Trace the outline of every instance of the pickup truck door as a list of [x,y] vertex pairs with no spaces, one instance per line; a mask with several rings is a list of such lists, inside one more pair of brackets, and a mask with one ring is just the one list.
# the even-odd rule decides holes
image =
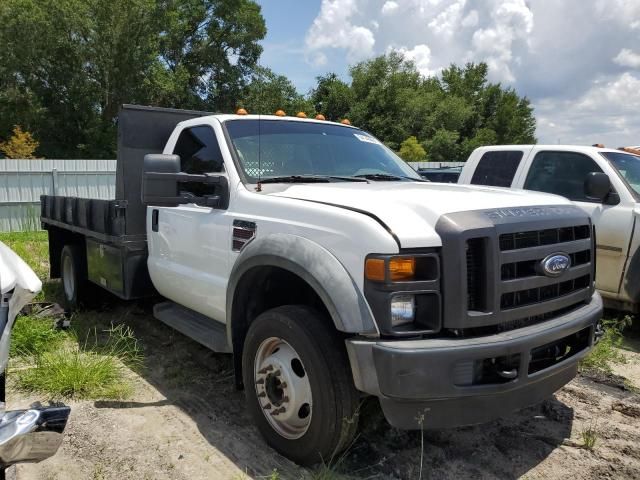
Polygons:
[[596,229],[596,254],[597,260],[596,287],[601,290],[615,294],[619,293],[622,275],[627,257],[629,246],[634,225],[633,204],[628,204],[624,201],[616,205],[608,205],[586,198],[584,192],[584,181],[590,172],[603,172],[602,168],[587,154],[571,151],[538,150],[533,156],[529,164],[522,188],[561,195],[573,201],[589,214]]
[[[152,207],[158,213],[148,212],[149,268],[155,286],[162,295],[180,304],[220,321],[225,322],[226,285],[229,274],[230,236],[231,220],[226,211],[193,204],[188,204],[175,207]],[[224,171],[224,162],[220,147],[219,138],[212,125],[199,125],[186,128],[179,133],[173,152],[181,157],[181,170],[187,173],[211,173]],[[196,196],[215,193],[201,191],[209,186],[198,184],[186,184],[180,189]]]

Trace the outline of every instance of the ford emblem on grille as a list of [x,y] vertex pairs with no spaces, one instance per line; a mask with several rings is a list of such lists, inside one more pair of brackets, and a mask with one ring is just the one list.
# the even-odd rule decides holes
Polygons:
[[548,256],[543,259],[540,263],[540,268],[543,274],[549,277],[556,277],[562,275],[571,265],[571,260],[569,256],[563,253],[556,253]]

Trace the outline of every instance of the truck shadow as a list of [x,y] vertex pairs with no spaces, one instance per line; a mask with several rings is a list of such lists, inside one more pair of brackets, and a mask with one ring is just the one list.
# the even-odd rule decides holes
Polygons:
[[[360,433],[345,455],[327,462],[331,469],[354,478],[381,478],[406,479],[419,478],[421,457],[423,465],[422,478],[518,478],[539,464],[570,435],[573,421],[573,409],[552,397],[540,404],[485,425],[437,431],[409,432],[394,429],[386,423],[375,399],[367,399],[362,405],[360,419]],[[108,318],[115,323],[124,323],[132,328],[144,349],[144,365],[136,371],[165,398],[154,402],[126,401],[95,401],[95,408],[132,409],[154,406],[176,405],[193,420],[205,440],[250,475],[257,477],[268,476],[277,468],[281,478],[311,478],[311,472],[301,468],[276,453],[265,444],[244,408],[244,394],[235,389],[231,356],[212,352],[153,318],[149,305],[135,305],[116,302],[110,305]]]

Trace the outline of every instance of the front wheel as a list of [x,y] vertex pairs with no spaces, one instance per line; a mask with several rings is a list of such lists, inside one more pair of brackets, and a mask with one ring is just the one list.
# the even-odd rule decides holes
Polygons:
[[309,465],[322,461],[329,461],[352,441],[357,428],[358,393],[354,386],[343,341],[330,323],[315,310],[305,306],[281,306],[263,313],[251,324],[245,342],[243,353],[243,379],[248,407],[255,422],[268,444],[282,454],[302,465]]

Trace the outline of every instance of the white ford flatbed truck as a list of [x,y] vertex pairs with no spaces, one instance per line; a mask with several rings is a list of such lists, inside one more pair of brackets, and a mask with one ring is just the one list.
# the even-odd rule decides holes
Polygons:
[[591,216],[597,240],[596,249],[597,264],[596,287],[603,299],[605,307],[636,313],[640,311],[640,226],[638,222],[640,215],[640,155],[633,154],[634,150],[630,148],[626,151],[595,146],[561,145],[505,145],[481,147],[472,152],[461,173],[458,183],[469,185],[487,185],[544,192],[566,197]]
[[603,303],[594,288],[594,239],[589,215],[559,196],[491,188],[433,184],[423,181],[412,169],[371,135],[355,127],[312,119],[248,115],[215,115],[179,110],[124,106],[119,115],[117,184],[115,201],[43,195],[41,221],[48,231],[52,278],[61,277],[66,300],[72,306],[82,301],[90,285],[99,286],[126,300],[155,294],[164,297],[154,308],[155,317],[215,351],[233,353],[237,387],[244,388],[249,412],[269,445],[301,465],[328,459],[350,444],[357,428],[360,399],[365,395],[376,396],[389,423],[402,429],[441,428],[485,422],[547,398],[576,375],[578,361],[590,351],[598,335]]

